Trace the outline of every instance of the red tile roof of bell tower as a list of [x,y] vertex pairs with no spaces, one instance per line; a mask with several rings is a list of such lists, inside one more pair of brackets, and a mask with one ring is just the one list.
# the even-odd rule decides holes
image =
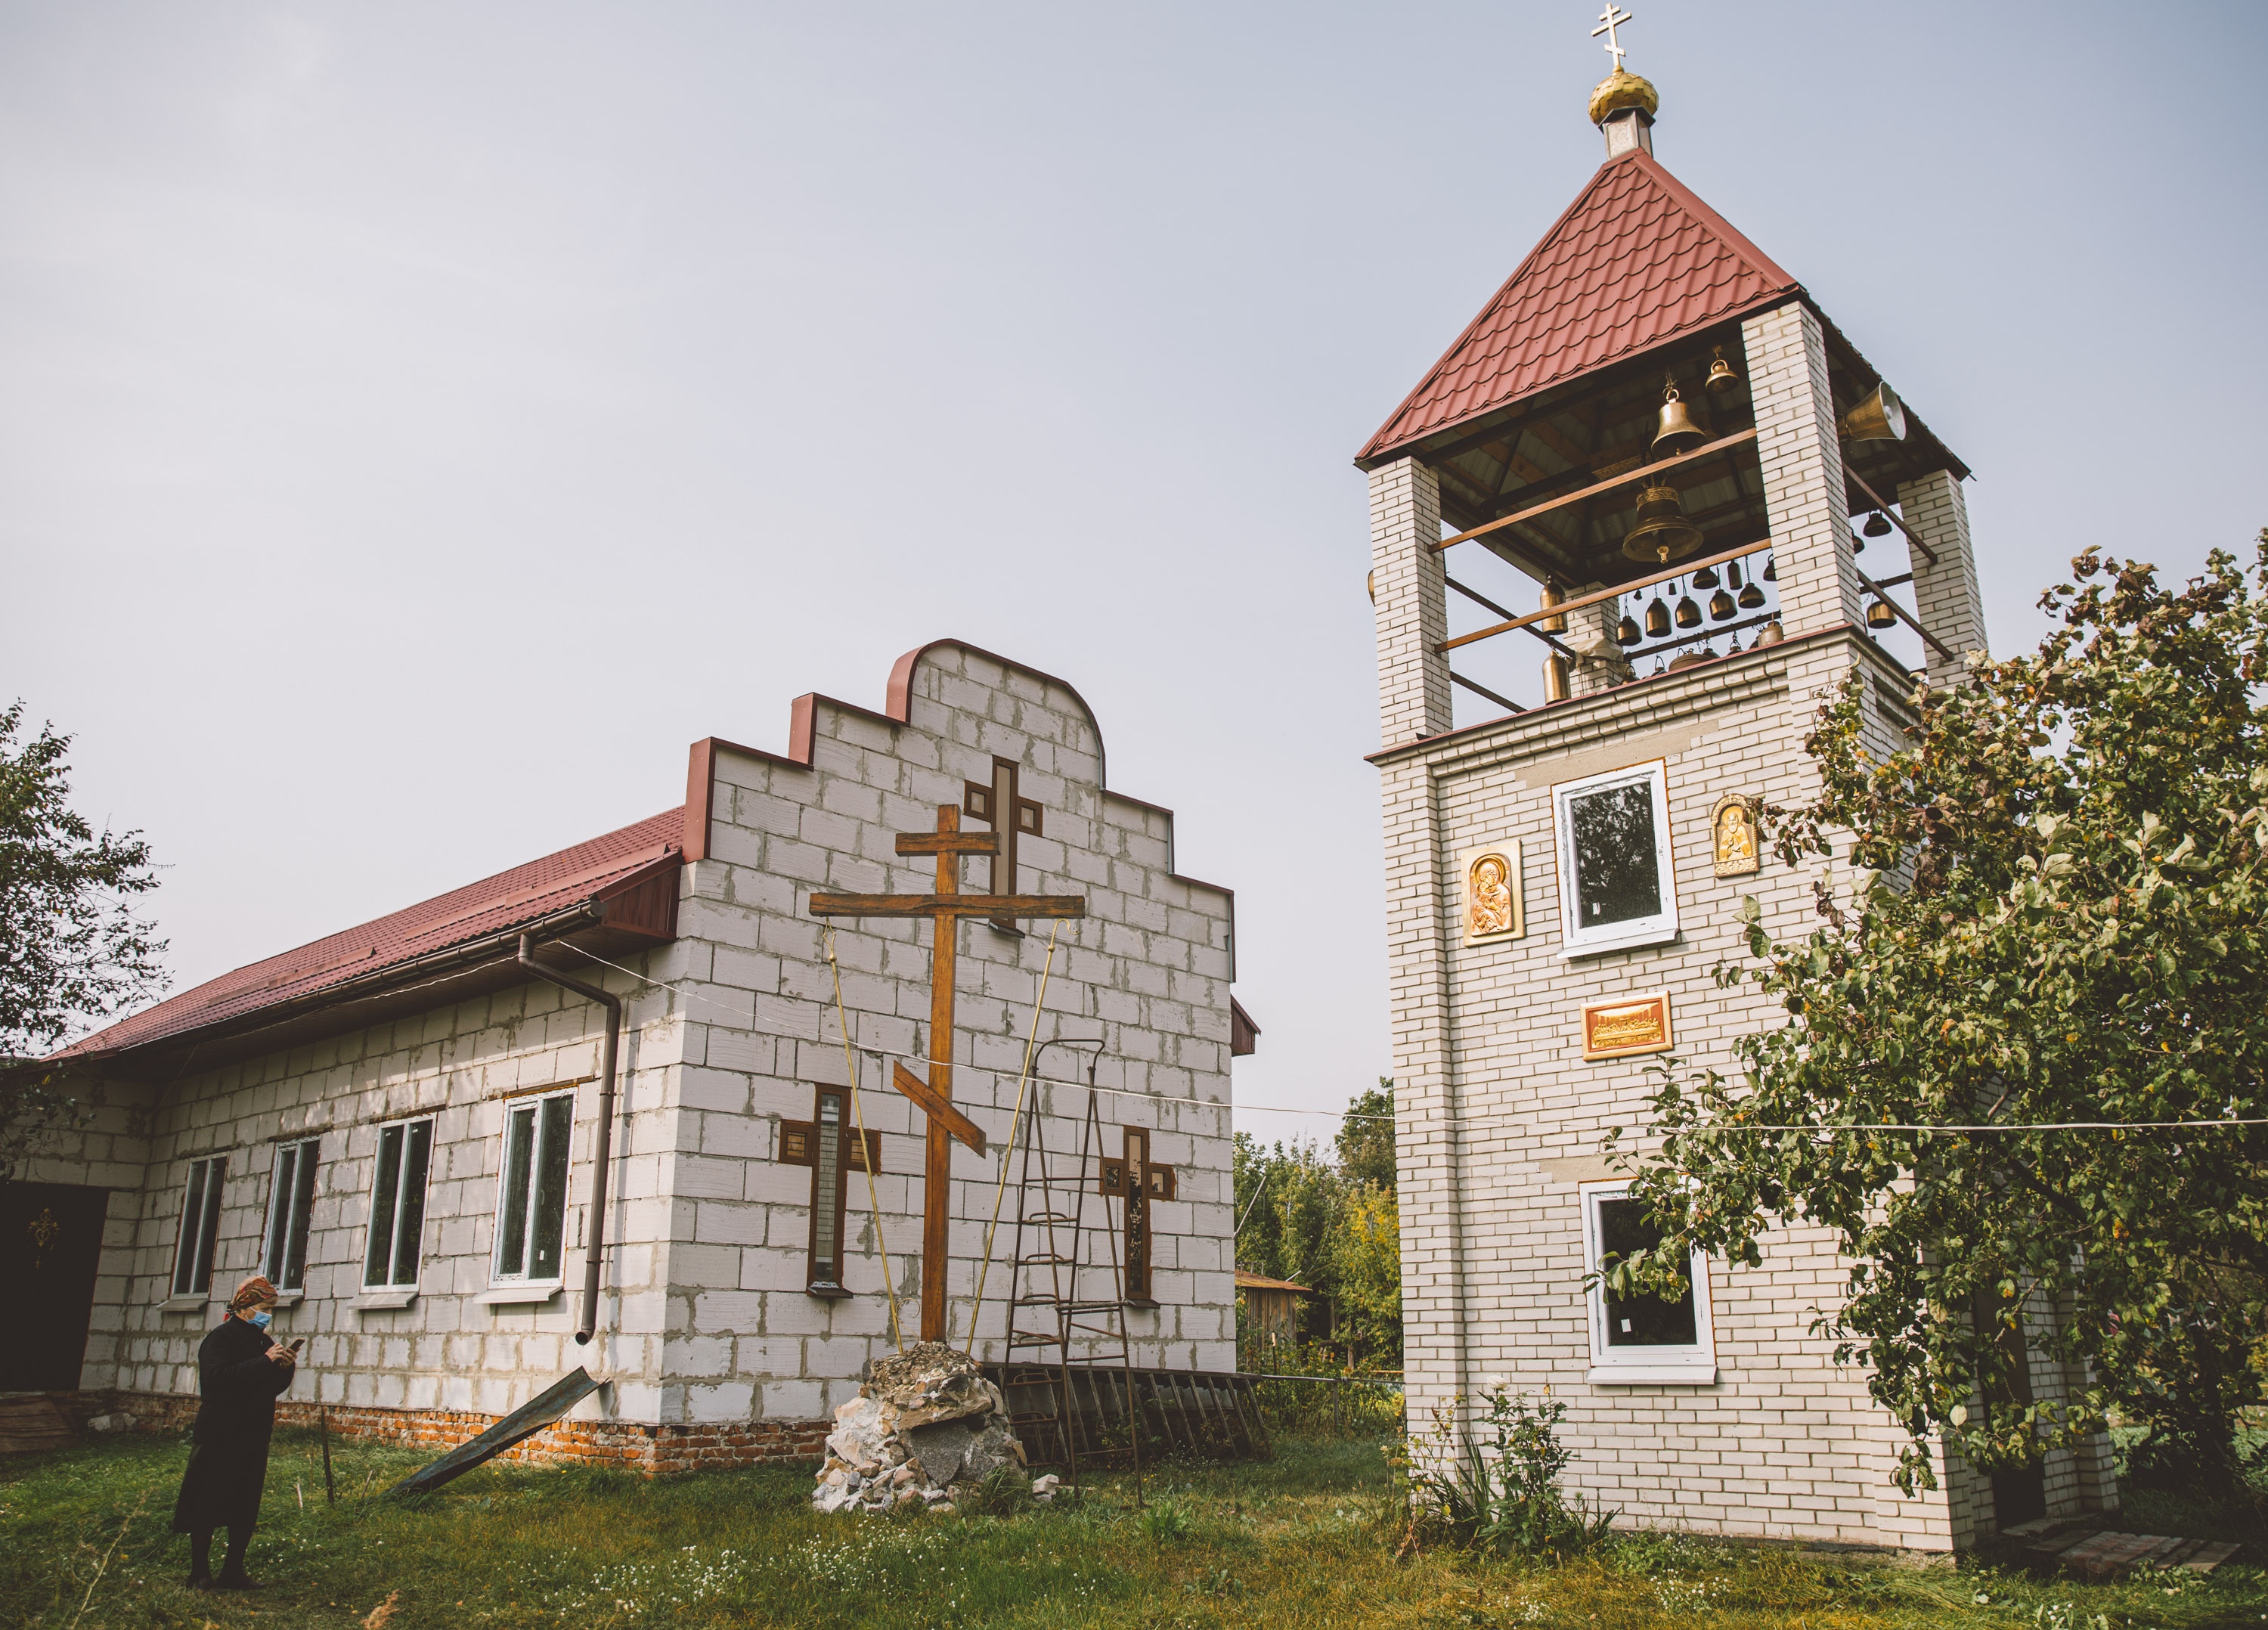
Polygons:
[[1785,270],[1643,151],[1632,151],[1606,163],[1445,355],[1356,457],[1359,463],[1378,462],[1440,431],[1527,398],[1572,377],[1609,365],[1794,293],[1800,286]]

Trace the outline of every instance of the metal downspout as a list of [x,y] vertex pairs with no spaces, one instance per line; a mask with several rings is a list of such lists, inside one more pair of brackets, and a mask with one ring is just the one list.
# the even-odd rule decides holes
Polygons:
[[545,967],[534,961],[532,938],[525,933],[519,940],[517,961],[536,977],[602,1006],[608,1014],[601,1059],[600,1105],[594,1153],[591,1222],[586,1239],[586,1261],[581,1314],[574,1339],[578,1345],[588,1345],[594,1331],[605,1238],[605,1221],[612,1123],[615,1113],[617,1057],[622,1014],[622,999],[603,989]]

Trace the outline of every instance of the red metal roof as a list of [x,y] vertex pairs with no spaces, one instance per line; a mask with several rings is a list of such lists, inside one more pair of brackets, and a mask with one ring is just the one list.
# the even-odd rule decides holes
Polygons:
[[683,809],[674,809],[209,981],[87,1037],[62,1055],[108,1054],[244,1019],[458,947],[534,922],[583,902],[619,892],[628,881],[678,858],[683,834]]
[[1557,383],[1793,293],[1800,285],[1771,260],[1642,151],[1608,161],[1454,343],[1357,456],[1359,464],[1381,460],[1436,432],[1526,398]]

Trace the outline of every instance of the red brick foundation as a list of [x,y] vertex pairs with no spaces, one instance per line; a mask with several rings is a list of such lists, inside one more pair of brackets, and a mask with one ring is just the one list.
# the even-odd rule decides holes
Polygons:
[[[770,1462],[814,1462],[822,1458],[830,1421],[747,1421],[679,1426],[628,1421],[569,1420],[545,1429],[497,1457],[525,1462],[611,1466],[657,1476]],[[428,1449],[437,1456],[478,1435],[501,1418],[475,1412],[331,1405],[326,1410],[329,1430],[343,1436]],[[75,1427],[84,1433],[86,1420],[105,1413],[130,1412],[139,1431],[180,1430],[195,1420],[198,1400],[190,1396],[121,1390],[99,1390],[51,1394]],[[276,1407],[278,1425],[312,1427],[319,1419],[316,1404],[286,1399]]]

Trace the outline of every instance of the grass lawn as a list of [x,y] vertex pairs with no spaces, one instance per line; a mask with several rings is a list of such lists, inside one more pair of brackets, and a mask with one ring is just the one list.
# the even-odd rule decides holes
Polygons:
[[1552,1568],[1441,1553],[1396,1561],[1383,1463],[1374,1442],[1285,1443],[1275,1463],[1223,1468],[1168,1467],[1151,1478],[1149,1510],[1138,1514],[1121,1479],[1101,1479],[1076,1508],[1030,1508],[1012,1516],[815,1516],[806,1508],[807,1474],[778,1467],[652,1482],[616,1472],[490,1466],[417,1503],[369,1497],[423,1458],[410,1452],[334,1442],[342,1499],[328,1508],[313,1435],[279,1433],[251,1567],[267,1587],[253,1596],[208,1596],[186,1590],[187,1542],[166,1530],[187,1446],[179,1437],[151,1435],[0,1462],[0,1626],[103,1627],[283,1624],[345,1630],[394,1596],[388,1630],[431,1626],[790,1626],[915,1630],[947,1626],[1562,1626],[1588,1630],[1706,1619],[1713,1630],[1784,1625],[1805,1630],[1955,1625],[1976,1630],[2184,1630],[2268,1624],[2268,1575],[2244,1567],[2210,1578],[2080,1586],[1964,1560],[1959,1568],[1643,1536],[1619,1540],[1606,1557]]

